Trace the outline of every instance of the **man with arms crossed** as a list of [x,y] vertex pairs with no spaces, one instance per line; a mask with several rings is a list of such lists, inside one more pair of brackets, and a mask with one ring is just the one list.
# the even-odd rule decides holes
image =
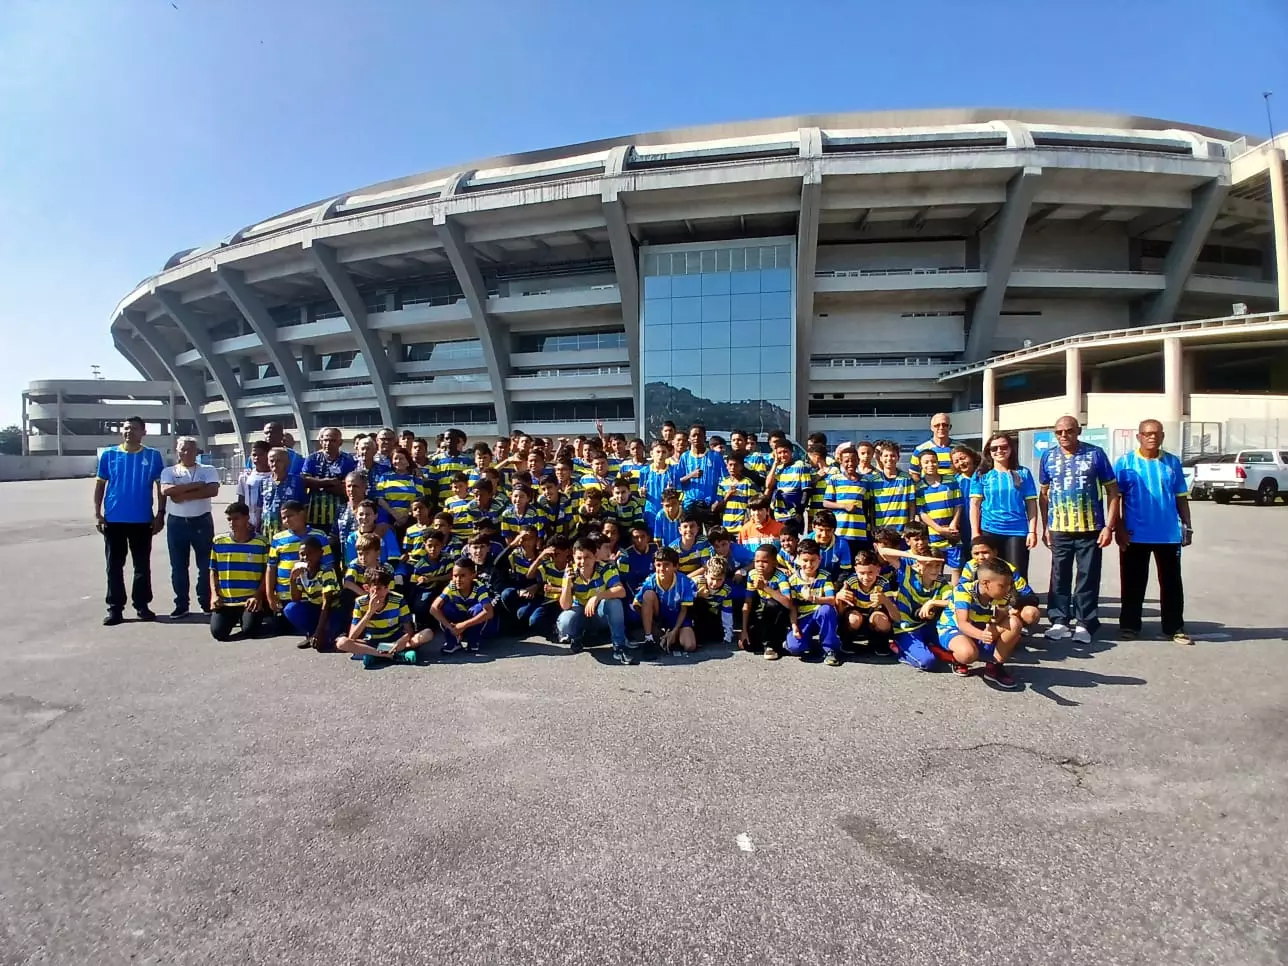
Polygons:
[[104,537],[107,578],[105,626],[120,625],[127,598],[124,581],[124,566],[127,553],[132,562],[133,581],[130,599],[140,620],[150,621],[156,618],[148,606],[152,599],[150,560],[152,537],[161,531],[165,518],[166,497],[161,493],[160,480],[163,469],[162,456],[157,450],[144,446],[145,424],[141,417],[131,416],[122,426],[122,444],[106,450],[99,456],[94,493],[95,526]]
[[1180,459],[1162,449],[1164,433],[1161,421],[1144,420],[1137,429],[1138,449],[1121,457],[1114,468],[1121,500],[1120,522],[1115,534],[1120,548],[1121,592],[1120,628],[1124,639],[1135,639],[1141,632],[1143,603],[1152,556],[1159,576],[1162,636],[1178,644],[1190,645],[1194,642],[1184,630],[1181,549],[1191,544],[1193,534],[1187,488]]
[[[1056,421],[1054,432],[1058,445],[1044,452],[1039,468],[1041,540],[1053,553],[1048,610],[1050,625],[1044,637],[1053,640],[1073,639],[1079,644],[1089,644],[1099,625],[1098,608],[1103,548],[1110,546],[1117,523],[1118,489],[1110,460],[1100,447],[1080,441],[1081,426],[1075,417],[1065,416]],[[1110,505],[1106,516],[1102,490]]]
[[198,602],[203,613],[209,613],[211,608],[209,572],[211,551],[215,535],[210,499],[218,494],[220,483],[219,473],[215,468],[197,463],[197,439],[184,436],[177,440],[178,461],[174,466],[166,467],[160,476],[161,492],[168,508],[166,532],[175,605],[170,617],[177,620],[188,615],[190,603],[189,558],[195,556],[197,567],[196,587]]

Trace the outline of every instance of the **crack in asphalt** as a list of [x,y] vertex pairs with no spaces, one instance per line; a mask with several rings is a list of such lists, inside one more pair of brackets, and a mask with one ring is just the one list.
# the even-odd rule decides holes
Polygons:
[[1061,756],[1050,754],[1028,746],[1007,742],[983,742],[966,746],[938,746],[924,749],[920,752],[922,761],[918,773],[919,779],[927,779],[937,766],[932,756],[938,754],[968,754],[993,749],[1003,749],[1027,755],[1047,764],[1056,766],[1074,778],[1074,788],[1082,789],[1090,770],[1101,762],[1072,756]]

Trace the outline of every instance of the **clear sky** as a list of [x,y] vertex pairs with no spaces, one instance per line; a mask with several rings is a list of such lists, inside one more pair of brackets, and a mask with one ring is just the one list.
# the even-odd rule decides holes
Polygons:
[[965,106],[1084,108],[1153,116],[1265,135],[1263,89],[1278,90],[1276,128],[1288,128],[1288,0],[973,0],[845,0],[578,2],[392,0],[0,0],[0,425],[18,421],[20,389],[32,378],[84,377],[95,363],[110,377],[135,377],[107,336],[115,303],[176,251],[210,242],[272,214],[387,178],[488,156],[641,131],[720,121],[828,111]]

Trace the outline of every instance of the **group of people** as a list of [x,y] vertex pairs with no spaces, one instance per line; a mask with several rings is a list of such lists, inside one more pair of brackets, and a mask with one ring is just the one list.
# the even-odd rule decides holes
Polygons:
[[542,634],[574,651],[606,640],[615,661],[633,665],[647,648],[684,654],[720,642],[776,659],[789,654],[838,666],[846,655],[865,653],[969,676],[975,666],[998,688],[1018,687],[1007,660],[1040,620],[1041,602],[1028,583],[1029,553],[1041,539],[1053,554],[1045,638],[1090,642],[1097,631],[1102,551],[1116,541],[1121,549],[1121,635],[1138,636],[1150,558],[1159,570],[1163,635],[1186,645],[1179,551],[1193,536],[1180,461],[1162,449],[1163,427],[1152,419],[1139,425],[1138,448],[1112,465],[1104,450],[1080,440],[1078,420],[1064,416],[1034,478],[1008,433],[990,435],[981,453],[952,439],[949,416],[932,418],[931,437],[907,456],[892,440],[845,442],[831,449],[824,434],[811,434],[803,448],[776,431],[763,449],[754,432],[711,438],[700,424],[682,433],[669,421],[652,442],[604,433],[554,440],[519,433],[468,447],[465,433],[451,428],[434,441],[388,428],[345,441],[339,428],[322,429],[317,450],[306,458],[287,446],[282,425],[270,422],[254,445],[226,512],[227,532],[215,537],[210,503],[221,487],[217,471],[197,462],[197,441],[181,437],[174,467],[144,445],[141,419],[124,423],[123,442],[100,456],[94,511],[107,548],[107,626],[124,620],[124,559],[133,557],[132,603],[140,619],[153,620],[148,559],[152,535],[167,530],[176,618],[188,615],[193,590],[217,640],[294,633],[301,648],[349,652],[372,667],[479,649],[497,633]]

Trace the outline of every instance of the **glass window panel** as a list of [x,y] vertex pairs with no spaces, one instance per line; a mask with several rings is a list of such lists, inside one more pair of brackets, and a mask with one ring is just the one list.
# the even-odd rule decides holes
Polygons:
[[701,280],[699,275],[687,276],[676,275],[672,277],[672,289],[671,294],[673,298],[688,297],[695,297],[701,295]]
[[791,294],[787,291],[774,291],[765,293],[760,296],[761,306],[760,318],[765,319],[791,319]]
[[730,352],[730,372],[752,378],[760,373],[760,349],[755,342],[750,343],[750,348],[744,343],[741,348],[736,341]]
[[730,297],[730,319],[741,321],[761,319],[760,310],[760,296],[756,294],[735,294]]
[[700,334],[699,325],[677,325],[671,327],[671,349],[678,350],[696,349],[700,347]]
[[672,326],[666,325],[652,327],[647,335],[646,343],[648,350],[670,350],[672,341]]
[[[701,396],[701,376],[695,374],[691,375],[674,377],[669,384],[676,389],[685,390],[700,398]],[[660,418],[672,418],[669,415]]]
[[783,320],[771,320],[760,323],[760,336],[757,341],[760,346],[790,346],[791,338],[790,324]]
[[759,293],[761,284],[760,273],[756,271],[736,271],[730,276],[731,288],[732,293]]
[[686,297],[672,299],[672,323],[677,325],[684,323],[696,323],[701,321],[701,298],[697,297]]
[[702,381],[702,393],[704,397],[716,401],[729,401],[731,388],[729,375],[718,375],[704,374]]
[[730,373],[729,358],[729,349],[715,348],[717,349],[702,349],[700,355],[701,371],[705,374],[726,374]]
[[720,273],[728,273],[730,270],[730,249],[718,249],[716,252],[716,271]]
[[729,270],[733,272],[742,272],[745,270],[746,260],[745,248],[740,247],[729,250],[730,262]]
[[701,275],[702,295],[727,295],[730,290],[729,274],[725,273],[708,274]]
[[703,348],[727,348],[730,344],[730,337],[729,324],[722,322],[715,323],[705,323],[700,326],[700,340]]
[[790,366],[790,360],[789,353],[784,353],[781,347],[762,347],[760,351],[760,370],[762,374],[769,373],[784,373],[788,371]]
[[671,356],[671,369],[673,376],[690,375],[700,375],[702,368],[702,360],[701,353],[696,351],[672,351]]
[[701,271],[701,253],[696,251],[684,252],[685,264],[685,275],[700,275]]
[[773,398],[786,398],[790,393],[790,376],[786,373],[767,373],[761,376],[761,391],[764,397]]
[[715,295],[713,296],[703,296],[702,301],[702,321],[707,322],[728,322],[730,317],[730,298],[726,295]]
[[791,245],[787,244],[782,244],[776,247],[776,251],[777,263],[779,267],[791,267]]
[[658,299],[667,299],[672,295],[671,278],[665,275],[645,277],[645,300]]
[[746,375],[735,372],[731,379],[731,395],[740,401],[753,401],[760,398],[760,376],[756,374]]
[[731,342],[732,346],[758,346],[761,341],[761,324],[756,321],[734,321],[729,324]]
[[712,273],[716,271],[716,250],[708,249],[700,252],[700,259],[701,271],[704,273]]
[[791,292],[791,273],[789,269],[783,268],[761,270],[761,291],[766,292]]
[[670,324],[671,320],[671,300],[668,298],[660,299],[645,299],[644,318],[646,325]]

